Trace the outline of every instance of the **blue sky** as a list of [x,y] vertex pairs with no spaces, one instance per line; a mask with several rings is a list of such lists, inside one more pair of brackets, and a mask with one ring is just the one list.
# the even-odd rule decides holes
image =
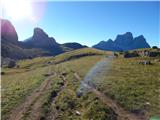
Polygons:
[[[78,42],[90,46],[96,44],[102,40],[107,40],[110,38],[114,40],[118,34],[122,34],[129,31],[132,32],[134,37],[143,34],[151,46],[155,45],[160,46],[160,22],[159,24],[160,18],[160,2],[141,2],[137,1],[131,2],[104,2],[106,1],[100,2],[84,2],[86,1],[80,2],[47,2],[35,3],[34,13],[41,16],[39,20],[35,24],[28,21],[22,21],[18,22],[16,21],[12,21],[18,33],[19,40],[23,40],[31,36],[32,36],[34,27],[39,27],[43,29],[50,36],[54,37],[58,43],[73,42]],[[44,8],[44,11],[40,11],[40,8]]]

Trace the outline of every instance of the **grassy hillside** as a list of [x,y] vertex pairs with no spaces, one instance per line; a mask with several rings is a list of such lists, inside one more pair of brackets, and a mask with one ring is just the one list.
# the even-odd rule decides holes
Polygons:
[[[55,64],[47,64],[53,61],[62,61],[66,58],[77,55],[82,54],[87,54],[88,57],[85,57],[81,59],[71,61],[70,63],[71,65],[69,66],[79,69],[83,72],[83,75],[85,75],[85,71],[81,68],[85,68],[86,71],[100,59],[105,53],[103,51],[99,51],[92,49],[86,48],[81,50],[77,50],[73,52],[63,53],[65,54],[54,57],[51,57],[35,58],[31,60],[22,60],[17,63],[20,66],[17,68],[11,68],[13,69],[7,68],[2,68],[2,71],[6,74],[2,75],[2,119],[4,119],[8,117],[8,113],[17,105],[21,103],[25,98],[27,96],[31,94],[36,88],[38,86],[45,80],[46,76],[45,76],[50,68],[52,72],[56,72],[60,74],[64,69],[64,68],[59,66],[65,66],[65,68],[67,68],[68,62],[63,63],[66,65],[59,64],[55,66]],[[67,69],[69,73],[73,70],[70,67]],[[90,55],[94,57],[89,57],[91,52],[95,54],[95,56],[92,54]],[[68,87],[73,89],[73,85]],[[89,65],[87,61],[91,61]],[[57,78],[52,79],[57,82],[56,80]],[[58,83],[55,83],[55,87],[56,85]],[[73,74],[72,72],[72,76],[73,78]],[[50,95],[49,92],[48,95]],[[70,82],[72,81],[67,81]]]
[[49,53],[50,52],[40,49],[33,48],[31,49],[24,49],[19,46],[8,42],[4,40],[2,42],[2,47],[1,45],[2,49],[2,54],[1,56],[5,58],[6,57],[13,59],[23,59],[31,57],[36,57],[37,55],[42,56],[48,55]]
[[3,70],[7,73],[4,75],[2,75],[2,116],[3,114],[2,118],[6,116],[4,115],[7,115],[9,111],[15,107],[18,103],[23,101],[24,97],[28,95],[43,81],[45,77],[44,74],[48,72],[48,67],[43,67],[43,68],[32,70],[21,69]]
[[[119,103],[126,109],[134,113],[141,114],[143,114],[143,112],[147,111],[149,115],[153,116],[154,115],[160,115],[159,109],[160,111],[159,97],[160,91],[159,93],[160,79],[160,73],[157,71],[160,71],[160,58],[138,57],[136,58],[132,58],[126,59],[122,58],[114,59],[112,62],[112,68],[108,73],[107,71],[106,76],[103,77],[99,83],[99,87],[98,88],[107,95],[108,95],[113,99],[114,99]],[[137,64],[141,61],[148,61],[148,60],[152,62],[152,65],[145,65]]]
[[91,48],[84,48],[82,49],[75,50],[61,54],[54,57],[38,57],[31,60],[30,59],[26,60],[22,60],[18,62],[18,65],[20,65],[20,68],[25,68],[30,67],[32,68],[40,66],[44,66],[49,65],[48,62],[55,64],[63,62],[74,59],[76,59],[77,56],[77,59],[80,57],[90,56],[99,55],[111,54],[111,52],[107,52],[99,50],[98,50]]
[[[36,118],[47,120],[55,119],[60,120],[103,120],[118,120],[118,116],[114,110],[109,106],[108,106],[95,94],[91,91],[87,92],[80,97],[77,96],[77,92],[80,88],[81,82],[90,69],[99,61],[108,55],[113,54],[110,52],[106,52],[90,48],[85,48],[65,53],[54,57],[40,57],[26,60],[22,60],[17,63],[20,66],[16,68],[1,68],[5,75],[2,75],[2,120],[6,120],[8,118],[12,119],[33,120]],[[149,116],[159,115],[159,104],[158,99],[160,82],[159,81],[160,75],[158,71],[160,71],[160,62],[158,62],[160,58],[139,57],[135,58],[114,58],[110,63],[112,68],[102,76],[96,79],[95,86],[100,92],[114,100],[126,110],[136,114],[142,114],[146,111]],[[142,65],[137,63],[144,60],[149,60],[154,64],[150,65]],[[18,109],[24,107],[25,105],[25,109]],[[78,75],[79,79],[75,76]]]

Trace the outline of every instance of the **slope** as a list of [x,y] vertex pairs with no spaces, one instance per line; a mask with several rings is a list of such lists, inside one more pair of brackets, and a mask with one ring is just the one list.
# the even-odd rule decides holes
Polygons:
[[[118,107],[119,110],[121,108],[128,113],[136,115],[141,114],[141,116],[146,115],[141,111],[137,113],[137,106],[139,110],[145,110],[149,116],[158,115],[158,102],[157,97],[158,91],[157,91],[159,84],[155,76],[159,75],[157,71],[159,70],[159,63],[154,61],[160,58],[143,58],[144,59],[151,60],[155,64],[151,66],[145,66],[137,64],[132,64],[138,62],[141,58],[128,59],[120,58],[114,58],[111,62],[111,69],[104,74],[106,76],[99,77],[95,80],[94,85],[96,89],[96,95],[93,91],[88,91],[80,97],[77,96],[77,92],[83,79],[88,72],[97,62],[101,60],[105,57],[112,54],[111,52],[105,52],[90,48],[81,49],[72,51],[53,57],[42,57],[36,58],[32,60],[22,60],[18,62],[19,68],[3,68],[4,75],[2,75],[2,120],[4,120],[11,117],[8,115],[13,115],[17,114],[21,119],[30,120],[35,120],[44,119],[48,120],[52,119],[63,120],[67,119],[82,120],[92,119],[95,120],[99,119],[100,120],[123,120],[119,113],[113,107],[106,104],[107,99],[102,99],[101,97],[110,99],[112,104],[114,100]],[[23,113],[19,112],[16,108],[21,108],[24,104],[27,105]],[[144,105],[144,100],[149,100],[149,106]],[[31,100],[28,105],[28,98],[32,95]],[[133,74],[130,74],[129,68],[131,68]],[[145,79],[145,77],[148,73],[149,77]],[[51,76],[52,72],[55,76]]]

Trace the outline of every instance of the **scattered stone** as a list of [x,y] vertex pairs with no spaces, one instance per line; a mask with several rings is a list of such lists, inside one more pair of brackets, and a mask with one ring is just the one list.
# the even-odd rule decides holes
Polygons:
[[150,52],[151,51],[145,50],[141,50],[143,51],[138,51],[136,52],[140,55],[138,56],[145,57],[149,56]]
[[53,91],[51,94],[51,97],[49,98],[55,98],[56,97],[58,92],[57,91]]
[[64,86],[64,82],[60,82],[58,83],[60,86]]
[[12,60],[10,62],[9,60],[8,68],[12,68],[16,66],[16,62]]
[[145,115],[145,110],[139,109],[134,109],[136,110],[132,110],[132,112],[138,115]]
[[82,114],[80,112],[76,110],[76,115],[80,116]]
[[29,56],[28,59],[33,59],[33,57],[31,56]]
[[16,65],[16,68],[20,68],[20,65]]
[[4,75],[5,73],[6,72],[1,72],[1,75]]
[[144,103],[149,106],[152,105],[148,102]]
[[152,65],[151,61],[144,60],[146,61],[140,61],[139,64],[146,65]]
[[53,62],[49,61],[48,64],[51,64]]
[[60,110],[60,107],[58,106],[56,106],[56,110]]
[[149,57],[155,57],[160,56],[160,52],[150,52]]
[[66,76],[68,74],[66,72],[62,72],[61,75]]
[[118,58],[118,54],[116,53],[114,53],[114,57],[117,58]]
[[77,97],[79,98],[84,94],[80,91],[78,91],[76,94]]
[[126,58],[139,57],[138,53],[134,52],[132,53],[126,53],[122,56],[125,58]]
[[46,77],[52,75],[50,73],[47,73],[43,75],[46,76]]

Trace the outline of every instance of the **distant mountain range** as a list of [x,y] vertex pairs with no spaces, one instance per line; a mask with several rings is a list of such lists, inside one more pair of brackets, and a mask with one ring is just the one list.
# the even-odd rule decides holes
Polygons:
[[[72,42],[74,43],[69,43],[59,44],[53,37],[49,37],[47,33],[46,33],[40,28],[35,28],[33,32],[33,35],[27,39],[23,41],[18,41],[18,36],[16,31],[14,27],[11,22],[7,20],[1,19],[1,54],[2,58],[19,59],[23,59],[36,57],[41,56],[53,56],[69,51],[83,48],[88,46],[86,46],[78,43]],[[133,37],[132,33],[128,32],[122,35],[118,35],[114,41],[110,39],[107,41],[102,41],[92,47],[94,48],[102,50],[117,51],[123,51],[135,49],[140,48],[150,48],[149,44],[146,41],[143,35],[137,36],[139,37],[133,38]]]
[[114,41],[111,39],[110,39],[107,41],[102,41],[92,47],[94,48],[102,50],[117,51],[124,51],[136,49],[143,48],[150,48],[150,46],[146,41],[146,40],[143,35],[141,35],[137,37],[133,38],[133,36],[131,32],[126,32],[126,33],[121,35],[117,35],[116,39]]
[[51,56],[58,55],[58,54],[72,50],[83,48],[88,46],[85,46],[78,43],[72,42],[74,43],[69,43],[61,44],[57,43],[55,39],[53,37],[49,37],[41,28],[35,28],[32,36],[29,38],[23,41],[18,41],[18,36],[16,31],[14,27],[11,22],[7,20],[1,19],[1,42],[2,44],[1,55],[3,58],[20,59],[31,58],[41,56]]

